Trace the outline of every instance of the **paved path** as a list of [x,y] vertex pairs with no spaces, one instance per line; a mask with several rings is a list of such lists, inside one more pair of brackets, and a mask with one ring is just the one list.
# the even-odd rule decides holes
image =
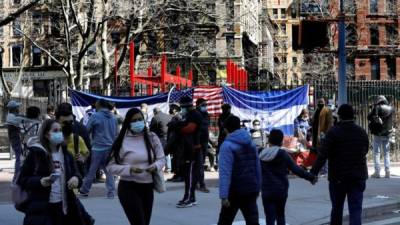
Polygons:
[[[220,204],[218,197],[217,180],[217,173],[207,173],[207,182],[211,183],[211,193],[207,194],[201,193],[197,195],[199,205],[195,207],[186,209],[177,209],[175,206],[176,202],[182,197],[183,187],[183,183],[175,184],[168,184],[169,189],[166,193],[160,194],[156,194],[155,198],[154,209],[151,225],[212,225],[216,223],[218,217]],[[290,190],[286,213],[287,221],[290,225],[303,225],[321,224],[327,221],[330,211],[330,204],[328,193],[327,181],[323,178],[316,186],[312,186],[307,182],[300,179],[290,179]],[[364,198],[364,208],[369,207],[383,205],[400,201],[400,168],[396,168],[393,172],[394,178],[390,179],[372,179],[368,180],[367,187]],[[118,199],[110,200],[100,197],[93,197],[83,200],[84,205],[93,217],[96,218],[96,224],[101,225],[128,225],[127,221],[120,205]],[[18,225],[22,224],[23,215],[14,210],[13,206],[6,202],[0,203],[0,225]],[[98,193],[95,196],[101,196],[105,193],[104,188],[104,184],[95,184]],[[244,225],[242,216],[238,214],[235,225]],[[4,172],[0,174],[0,183],[5,181],[7,176],[11,177]],[[259,207],[261,222],[264,215],[261,202],[259,202]],[[3,191],[8,191],[3,186]]]

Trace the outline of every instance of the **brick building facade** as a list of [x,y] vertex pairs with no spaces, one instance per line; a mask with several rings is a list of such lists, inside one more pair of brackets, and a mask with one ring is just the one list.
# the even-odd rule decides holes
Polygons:
[[[400,80],[400,41],[399,37],[400,23],[400,8],[398,0],[345,0],[346,26],[347,71],[348,77],[355,80]],[[340,0],[336,0],[331,3],[332,15],[334,18],[338,13]],[[338,46],[338,31],[335,24],[331,24],[331,29],[335,29],[334,44],[336,49]]]

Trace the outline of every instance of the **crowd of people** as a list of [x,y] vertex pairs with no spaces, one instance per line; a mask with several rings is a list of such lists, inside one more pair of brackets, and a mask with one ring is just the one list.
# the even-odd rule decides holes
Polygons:
[[[170,104],[168,114],[154,107],[153,118],[149,118],[148,107],[145,103],[138,108],[131,108],[124,117],[120,116],[113,103],[102,99],[94,103],[81,121],[77,121],[70,103],[62,103],[56,107],[50,105],[43,116],[37,106],[28,107],[25,115],[19,115],[20,102],[10,101],[7,106],[8,110],[7,123],[10,142],[16,158],[13,182],[28,192],[30,196],[17,208],[25,214],[24,225],[94,224],[94,220],[87,212],[78,199],[89,197],[92,185],[101,170],[105,174],[106,198],[113,199],[116,194],[131,225],[149,225],[153,208],[155,175],[161,171],[173,174],[170,182],[184,182],[183,198],[175,204],[177,208],[187,208],[197,205],[196,190],[209,194],[205,179],[205,161],[208,156],[211,169],[219,171],[219,195],[222,202],[218,225],[231,225],[240,208],[248,225],[259,225],[257,198],[261,195],[267,225],[285,225],[285,207],[289,189],[288,170],[315,185],[321,172],[328,174],[330,196],[332,203],[331,224],[341,224],[344,200],[348,197],[351,225],[361,224],[362,201],[368,175],[366,158],[369,148],[369,140],[366,131],[354,123],[355,113],[351,105],[342,105],[338,110],[336,119],[323,99],[318,100],[317,107],[312,118],[306,108],[294,121],[294,135],[301,148],[310,150],[309,158],[314,155],[309,172],[306,165],[299,165],[284,147],[284,133],[278,129],[264,130],[259,119],[252,121],[252,129],[243,129],[243,120],[232,114],[230,105],[222,104],[222,112],[217,121],[219,132],[215,156],[210,149],[210,118],[207,112],[207,100],[200,98],[194,103],[191,97],[182,97],[179,102]],[[390,179],[390,166],[389,143],[393,130],[394,109],[384,96],[379,96],[369,116],[369,129],[374,136],[374,152],[375,172],[371,177],[380,178],[380,151],[384,151],[386,177]],[[118,188],[114,187],[118,178]]]

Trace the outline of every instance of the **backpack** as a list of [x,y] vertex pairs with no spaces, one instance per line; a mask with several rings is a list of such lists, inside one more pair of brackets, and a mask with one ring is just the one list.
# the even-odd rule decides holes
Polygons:
[[381,117],[379,117],[378,113],[376,108],[375,108],[373,113],[370,118],[369,121],[368,127],[372,134],[379,134],[383,129],[383,121]]

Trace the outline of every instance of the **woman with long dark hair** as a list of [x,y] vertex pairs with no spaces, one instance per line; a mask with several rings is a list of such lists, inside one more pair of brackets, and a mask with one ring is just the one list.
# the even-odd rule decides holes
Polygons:
[[154,197],[153,185],[153,173],[162,170],[165,164],[165,158],[163,149],[160,141],[156,134],[149,132],[145,124],[143,112],[136,108],[132,108],[127,113],[120,132],[116,140],[113,145],[109,163],[107,169],[115,175],[121,176],[118,188],[118,195],[120,202],[131,225],[149,225],[151,217]]
[[73,190],[81,185],[81,179],[74,159],[71,154],[67,151],[64,141],[61,125],[54,120],[47,120],[42,125],[38,138],[31,138],[28,143],[28,147],[29,153],[21,169],[21,173],[17,182],[24,189],[29,193],[28,201],[23,205],[23,211],[25,212],[24,225],[68,225],[72,224],[80,225],[84,224],[78,213],[77,200]]

